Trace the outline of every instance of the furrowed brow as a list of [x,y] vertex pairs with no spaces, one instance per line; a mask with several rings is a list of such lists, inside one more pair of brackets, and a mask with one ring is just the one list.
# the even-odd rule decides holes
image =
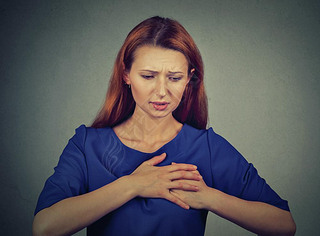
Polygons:
[[171,75],[178,74],[184,74],[184,73],[179,71],[175,72],[168,71],[168,74],[173,74]]
[[140,72],[146,72],[154,74],[155,74],[159,73],[157,71],[149,70],[140,70]]

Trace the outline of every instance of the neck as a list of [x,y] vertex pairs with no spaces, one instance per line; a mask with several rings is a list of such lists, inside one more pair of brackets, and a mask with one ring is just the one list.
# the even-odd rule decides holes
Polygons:
[[136,108],[132,116],[125,122],[127,127],[134,131],[134,135],[135,135],[137,139],[144,140],[165,139],[175,134],[181,130],[182,124],[175,120],[175,119],[171,113],[164,117],[159,118],[151,117],[144,112]]

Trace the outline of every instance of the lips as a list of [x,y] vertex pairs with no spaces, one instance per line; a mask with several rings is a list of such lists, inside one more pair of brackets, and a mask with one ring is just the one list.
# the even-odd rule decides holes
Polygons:
[[151,102],[154,108],[155,109],[161,111],[165,110],[167,107],[169,103],[168,102],[164,102],[158,101],[160,102],[156,101],[158,102]]

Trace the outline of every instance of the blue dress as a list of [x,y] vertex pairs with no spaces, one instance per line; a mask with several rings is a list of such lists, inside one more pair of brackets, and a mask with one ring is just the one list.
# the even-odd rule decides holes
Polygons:
[[[101,128],[93,128],[82,125],[77,128],[75,134],[69,141],[62,153],[58,164],[53,175],[47,180],[38,200],[34,214],[66,198],[90,192],[110,183],[120,177],[131,173],[143,162],[164,152],[168,155],[159,166],[169,165],[173,162],[180,163],[188,163],[196,165],[204,180],[209,187],[215,188],[228,194],[247,200],[264,202],[289,211],[288,203],[279,197],[259,175],[253,165],[247,162],[235,148],[223,138],[214,132],[212,128],[205,130],[199,130],[185,124],[175,138],[153,153],[146,153],[130,148],[122,143],[111,127]],[[164,199],[141,198],[137,197],[87,227],[87,235],[115,235],[120,236],[125,235],[154,236],[175,235],[204,235],[207,214],[207,210],[200,210],[192,209],[186,210]]]

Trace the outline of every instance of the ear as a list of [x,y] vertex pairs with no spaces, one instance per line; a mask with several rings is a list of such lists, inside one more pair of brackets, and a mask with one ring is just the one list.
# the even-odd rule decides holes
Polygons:
[[195,71],[195,68],[192,68],[190,71],[190,73],[188,77],[188,84],[193,75]]
[[129,77],[129,73],[126,69],[124,62],[122,62],[121,67],[122,65],[123,75],[123,79],[124,81],[127,85],[131,84]]
[[126,71],[124,71],[123,79],[124,81],[127,85],[131,84],[130,78],[129,77],[129,73]]

